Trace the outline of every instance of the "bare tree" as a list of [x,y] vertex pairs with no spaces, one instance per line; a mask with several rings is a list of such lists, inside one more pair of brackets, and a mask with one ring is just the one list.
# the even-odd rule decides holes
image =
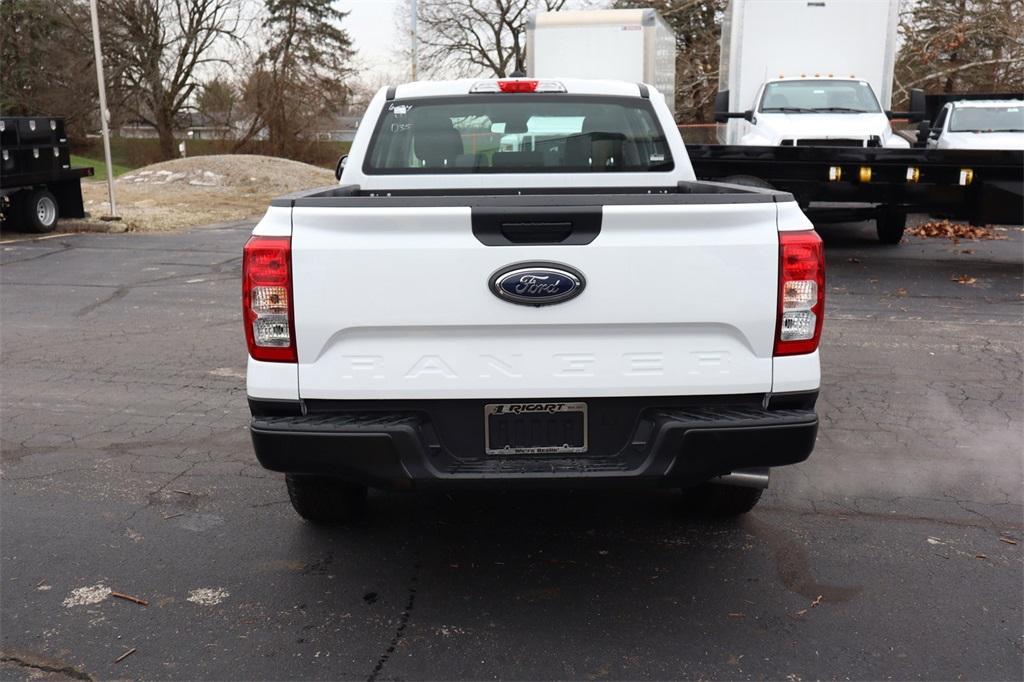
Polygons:
[[[557,11],[564,7],[567,0],[419,0],[417,17],[420,49],[419,62],[421,68],[426,74],[463,76],[486,75],[506,77],[518,69],[524,68],[526,47],[525,33],[528,17],[535,11]],[[399,23],[407,31],[408,17],[401,17]]]
[[1024,0],[917,0],[907,5],[901,17],[902,48],[898,59],[894,99],[905,99],[910,88],[921,87],[933,92],[984,92],[1017,91],[1024,89]]
[[0,62],[3,66],[3,75],[0,79],[0,110],[5,115],[53,115],[66,117],[69,133],[77,138],[97,126],[96,87],[87,6],[80,0],[0,0]]
[[169,159],[175,155],[175,128],[198,85],[197,74],[203,65],[222,60],[213,50],[218,41],[237,39],[241,8],[241,0],[103,0],[105,52],[109,55],[113,81],[121,86],[126,94],[126,102],[138,119],[153,126],[157,130],[162,158]]

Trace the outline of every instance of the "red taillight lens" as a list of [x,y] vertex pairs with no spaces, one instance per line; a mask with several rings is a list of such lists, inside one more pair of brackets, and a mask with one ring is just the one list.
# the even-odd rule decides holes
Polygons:
[[501,92],[506,93],[518,93],[535,92],[538,85],[538,80],[516,79],[518,80],[499,80],[498,85]]
[[775,356],[782,356],[811,353],[818,348],[824,315],[825,267],[823,244],[819,236],[812,231],[780,232],[780,258],[777,326],[774,351]]
[[290,237],[253,236],[245,245],[243,255],[242,281],[243,285],[243,317],[249,354],[256,360],[279,362],[297,362],[295,340],[291,268]]

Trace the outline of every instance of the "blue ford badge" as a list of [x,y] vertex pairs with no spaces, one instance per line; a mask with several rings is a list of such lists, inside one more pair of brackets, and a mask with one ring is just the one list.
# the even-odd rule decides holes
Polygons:
[[540,306],[563,302],[580,294],[585,286],[585,280],[582,274],[572,267],[558,263],[542,262],[527,262],[510,265],[500,270],[491,277],[490,284],[492,292],[501,299],[523,305]]

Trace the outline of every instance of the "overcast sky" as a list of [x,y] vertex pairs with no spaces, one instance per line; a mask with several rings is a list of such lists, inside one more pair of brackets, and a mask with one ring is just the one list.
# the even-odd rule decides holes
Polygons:
[[[409,37],[399,33],[395,12],[403,5],[408,6],[410,0],[335,0],[334,5],[339,10],[349,12],[343,24],[353,41],[358,53],[359,79],[373,85],[380,85],[386,81],[407,81],[410,74],[410,66],[402,51],[408,47]],[[606,0],[570,0],[569,7],[597,6],[607,5]]]
[[357,50],[361,78],[369,82],[390,77],[408,79],[409,73],[409,66],[400,51],[406,38],[398,35],[395,11],[401,4],[407,4],[410,0],[335,0],[335,5],[339,10],[350,12],[343,24],[352,39]]

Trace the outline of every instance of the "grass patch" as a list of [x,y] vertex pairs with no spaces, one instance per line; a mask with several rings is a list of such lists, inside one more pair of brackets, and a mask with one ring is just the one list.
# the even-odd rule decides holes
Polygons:
[[[94,178],[97,180],[105,181],[106,177],[106,165],[103,161],[75,155],[71,155],[70,160],[73,168],[89,167],[90,166],[94,168]],[[133,170],[131,167],[115,163],[112,166],[113,175],[116,177]]]

